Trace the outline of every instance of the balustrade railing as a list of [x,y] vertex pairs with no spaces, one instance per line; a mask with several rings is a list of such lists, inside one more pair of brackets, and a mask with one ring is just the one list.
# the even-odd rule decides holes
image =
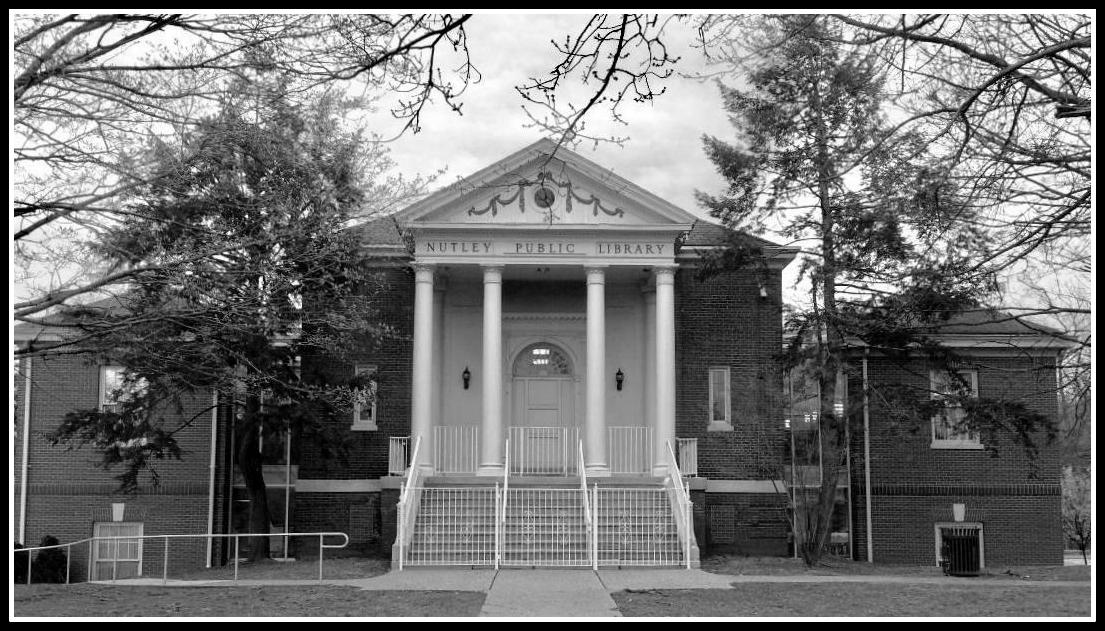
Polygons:
[[694,477],[698,477],[698,467],[697,438],[678,438],[678,465],[683,476]]
[[392,436],[389,438],[388,473],[389,476],[403,476],[409,463],[410,436]]
[[510,475],[531,475],[560,476],[577,475],[573,446],[580,440],[578,427],[510,427],[508,434],[510,445]]
[[607,428],[608,434],[607,444],[608,456],[608,462],[612,473],[616,475],[647,475],[651,473],[651,462],[653,434],[652,428],[643,426],[611,426]]
[[457,474],[475,474],[479,461],[479,425],[453,425],[451,426],[435,426],[434,431],[434,458],[433,462],[436,473],[444,475]]

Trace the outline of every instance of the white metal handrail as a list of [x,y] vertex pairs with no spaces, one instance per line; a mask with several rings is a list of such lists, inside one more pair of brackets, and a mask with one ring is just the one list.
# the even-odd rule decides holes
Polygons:
[[682,475],[679,469],[674,450],[671,443],[666,441],[668,461],[668,475],[665,480],[665,485],[670,485],[669,489],[673,498],[673,507],[679,536],[684,552],[684,559],[688,570],[692,565],[691,551],[694,535],[691,517],[691,502],[689,494],[682,480]]
[[[323,562],[325,549],[340,549],[348,546],[349,538],[345,532],[334,532],[280,533],[233,533],[187,534],[132,535],[110,536],[95,536],[63,544],[22,548],[14,552],[17,554],[26,553],[28,557],[27,584],[31,584],[32,571],[34,558],[30,553],[35,551],[66,548],[66,585],[71,583],[70,571],[72,556],[72,547],[83,544],[89,544],[88,581],[92,583],[93,560],[93,549],[96,543],[102,541],[124,541],[128,542],[137,540],[160,539],[164,542],[163,551],[162,575],[163,584],[167,584],[169,563],[169,541],[173,539],[196,539],[211,540],[219,538],[234,538],[234,581],[238,580],[238,564],[241,538],[262,537],[319,537],[319,581],[323,581]],[[342,542],[338,545],[325,543],[325,537],[342,537]],[[117,581],[117,554],[113,560],[112,582]]]
[[410,436],[391,436],[389,439],[389,455],[388,476],[402,476],[406,471],[410,446]]
[[510,458],[510,440],[509,435],[505,442],[504,459],[503,490],[501,509],[496,525],[496,539],[497,543],[496,558],[496,570],[502,562],[502,545],[505,534],[505,524],[509,494]]
[[398,538],[399,548],[398,569],[402,571],[404,558],[413,533],[414,522],[421,497],[421,483],[422,471],[418,461],[421,444],[421,436],[417,436],[415,440],[406,481],[401,492],[398,507]]
[[595,536],[596,530],[593,523],[592,514],[587,487],[587,480],[584,459],[583,442],[578,440],[577,461],[577,467],[580,477],[580,490],[581,490],[587,541],[588,554],[591,559],[592,569],[597,570],[597,559],[594,554],[595,544]]

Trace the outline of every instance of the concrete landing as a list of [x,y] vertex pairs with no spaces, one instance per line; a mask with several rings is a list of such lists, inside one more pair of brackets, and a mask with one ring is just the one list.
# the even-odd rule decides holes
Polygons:
[[595,572],[589,569],[514,570],[504,569],[497,572],[480,613],[480,617],[620,617],[617,607]]

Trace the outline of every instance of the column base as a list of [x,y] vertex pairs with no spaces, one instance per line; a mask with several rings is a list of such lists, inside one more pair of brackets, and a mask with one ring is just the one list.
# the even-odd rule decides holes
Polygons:
[[669,474],[669,469],[667,464],[658,464],[653,466],[652,473],[654,477],[665,477]]
[[598,478],[607,477],[612,477],[612,473],[608,465],[604,464],[590,464],[585,466],[586,474],[589,477],[594,477]]
[[504,473],[504,465],[500,463],[492,464],[480,465],[475,475],[482,477],[502,477]]

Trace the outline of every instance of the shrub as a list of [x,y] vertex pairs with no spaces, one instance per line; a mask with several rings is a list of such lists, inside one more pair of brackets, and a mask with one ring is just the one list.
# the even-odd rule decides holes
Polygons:
[[27,581],[28,570],[30,558],[30,553],[24,550],[24,546],[17,542],[14,547],[15,548],[14,559],[14,584],[25,584]]
[[[64,583],[66,579],[67,556],[65,551],[59,548],[38,551],[31,569],[32,581],[36,583]],[[42,538],[40,546],[53,546],[59,544],[58,538],[48,535]]]

